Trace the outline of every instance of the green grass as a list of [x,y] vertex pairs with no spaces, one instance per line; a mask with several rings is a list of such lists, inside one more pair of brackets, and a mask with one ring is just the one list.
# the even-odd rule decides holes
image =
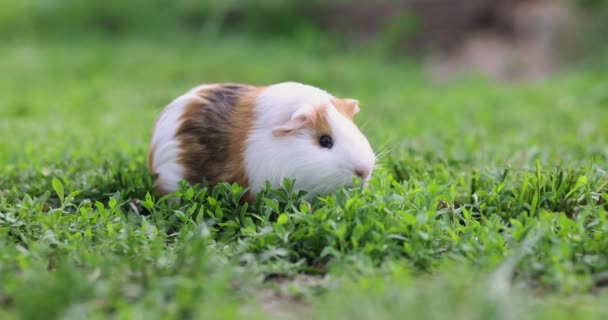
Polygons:
[[[260,41],[229,37],[216,42],[186,39],[93,38],[10,42],[0,48],[0,319],[72,318],[77,319],[232,318],[396,319],[602,319],[608,315],[604,287],[608,282],[608,93],[608,67],[602,64],[558,74],[546,82],[535,84],[496,84],[474,77],[450,84],[433,84],[414,63],[390,61],[366,52],[338,50],[328,43]],[[237,186],[183,188],[177,193],[183,200],[181,204],[167,203],[152,194],[144,162],[151,126],[160,109],[173,98],[200,82],[233,81],[264,84],[292,80],[318,85],[335,94],[359,99],[363,108],[357,120],[383,159],[374,178],[365,190],[342,190],[308,204],[299,200],[287,184],[283,190],[267,190],[252,207],[237,205],[243,190]]]

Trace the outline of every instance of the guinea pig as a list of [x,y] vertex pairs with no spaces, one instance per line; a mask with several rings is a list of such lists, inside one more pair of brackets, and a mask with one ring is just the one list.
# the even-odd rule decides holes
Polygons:
[[199,85],[178,97],[166,106],[157,119],[152,132],[147,163],[150,172],[154,179],[155,192],[166,194],[178,189],[178,181],[184,180],[191,184],[206,182],[211,185],[223,182],[236,183],[248,189],[245,199],[250,202],[268,181],[273,189],[281,187],[285,178],[291,179],[295,191],[305,191],[307,198],[326,194],[341,186],[352,187],[354,175],[363,183],[368,180],[375,166],[376,156],[367,139],[353,122],[353,118],[359,111],[358,100],[336,98],[324,90],[308,85],[295,82],[286,82],[263,87],[241,84],[226,83]]

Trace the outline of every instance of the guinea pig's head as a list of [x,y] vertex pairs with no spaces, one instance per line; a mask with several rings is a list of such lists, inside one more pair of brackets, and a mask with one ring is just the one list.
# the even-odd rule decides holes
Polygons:
[[285,178],[294,179],[296,188],[304,190],[313,195],[324,194],[342,186],[349,187],[353,185],[353,177],[357,177],[362,183],[366,182],[371,175],[375,165],[376,159],[374,152],[367,139],[352,120],[359,111],[359,106],[357,101],[353,99],[341,99],[332,97],[329,101],[317,104],[304,104],[298,107],[288,119],[272,128],[272,134],[276,143],[282,146],[278,150],[285,162],[282,167],[275,169]]

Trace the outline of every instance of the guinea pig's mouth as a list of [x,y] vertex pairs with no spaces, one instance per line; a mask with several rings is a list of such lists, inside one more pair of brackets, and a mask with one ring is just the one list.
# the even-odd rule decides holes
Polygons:
[[367,175],[368,176],[362,178],[353,173],[353,171],[349,168],[347,168],[343,167],[342,169],[341,167],[343,174],[344,172],[344,177],[348,177],[340,184],[344,186],[344,187],[351,188],[355,188],[360,187],[362,188],[366,186],[371,176],[371,173]]
[[313,182],[311,180],[311,188],[317,190],[334,190],[343,187],[348,189],[353,188],[363,188],[367,186],[370,175],[366,176],[368,177],[361,178],[354,174],[350,168],[342,167],[339,172],[330,175],[326,175],[319,179]]

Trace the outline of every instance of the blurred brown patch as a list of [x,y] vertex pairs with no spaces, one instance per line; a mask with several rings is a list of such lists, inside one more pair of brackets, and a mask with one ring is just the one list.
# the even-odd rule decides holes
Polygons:
[[480,27],[472,30],[457,47],[445,54],[428,59],[429,70],[433,78],[439,80],[448,80],[456,76],[471,72],[477,72],[498,80],[539,80],[544,78],[556,69],[560,60],[559,51],[560,33],[568,28],[570,12],[561,2],[544,0],[520,0],[518,1],[497,1],[497,7],[488,20],[495,20],[494,24],[488,24],[486,28]]
[[570,28],[574,10],[561,1],[549,0],[432,0],[386,1],[375,2],[339,3],[328,4],[320,7],[317,13],[322,27],[347,32],[364,42],[372,42],[382,38],[387,22],[414,16],[417,27],[412,31],[403,30],[395,49],[425,57],[431,77],[437,80],[449,80],[467,73],[480,73],[499,80],[539,80],[554,71],[559,61],[559,43]]

